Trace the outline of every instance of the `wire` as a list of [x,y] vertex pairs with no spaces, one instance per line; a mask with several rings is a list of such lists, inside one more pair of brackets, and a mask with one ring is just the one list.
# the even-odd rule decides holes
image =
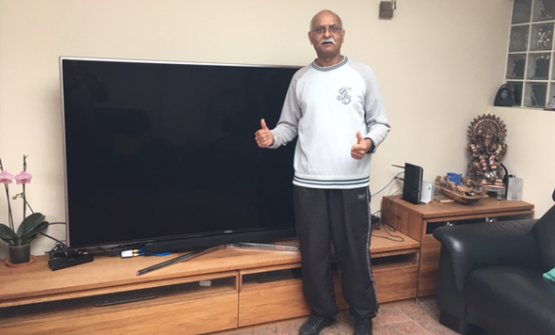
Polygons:
[[397,190],[391,194],[390,195],[390,196],[394,196],[400,193],[402,193],[403,189],[404,188],[401,188]]
[[390,180],[386,186],[385,186],[380,190],[371,196],[373,197],[379,194],[385,190],[390,184],[399,179],[401,179],[398,177],[402,174],[404,174],[404,171],[401,171]]
[[53,240],[58,244],[64,246],[67,250],[67,246],[61,241],[53,237],[42,232],[38,231],[38,233],[44,236]]
[[381,238],[397,242],[403,242],[405,239],[401,236],[392,234],[391,232],[397,232],[397,230],[393,227],[386,223],[383,223],[381,219],[378,215],[381,211],[374,213],[374,215],[371,215],[372,221],[372,230],[376,231],[380,231],[382,230],[386,232],[389,236],[377,235],[373,232],[372,231],[372,236],[377,238]]
[[[110,256],[113,257],[120,256],[122,251],[130,250],[133,256],[159,256],[161,257],[170,255],[173,252],[157,253],[145,253],[143,245],[136,244],[130,245],[120,245],[112,247],[98,247],[85,250],[75,249],[69,248],[64,242],[53,237],[45,233],[39,231],[38,233],[56,242],[55,246],[50,251],[45,252],[53,258],[62,254],[66,255],[71,254],[86,254]],[[66,225],[66,222],[53,222],[48,224],[48,226],[61,224]]]
[[392,234],[391,232],[396,232],[397,230],[393,227],[387,224],[383,224],[382,227],[384,228],[383,230],[390,236],[377,235],[373,233],[372,236],[377,238],[381,238],[397,242],[402,242],[406,240],[401,236]]
[[[39,231],[38,232],[38,233],[46,237],[55,241],[56,243],[54,247],[49,251],[45,252],[45,254],[49,254],[51,256],[58,253],[62,253],[67,254],[69,250],[67,246],[64,242],[53,237],[43,232]],[[53,225],[66,225],[66,223],[64,222],[52,222],[48,224],[47,228]]]
[[133,249],[132,251],[132,255],[133,257],[144,256],[153,256],[164,257],[173,254],[172,252],[156,253],[145,252],[144,246],[143,248],[137,249]]
[[90,254],[112,257],[120,257],[122,251],[139,249],[143,248],[143,245],[135,244],[124,244],[126,245],[121,245],[110,247],[97,247],[88,249]]

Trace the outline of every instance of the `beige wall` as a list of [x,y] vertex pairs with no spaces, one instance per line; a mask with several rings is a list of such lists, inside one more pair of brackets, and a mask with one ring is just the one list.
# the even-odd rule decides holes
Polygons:
[[[305,65],[315,57],[306,35],[310,19],[319,9],[330,8],[342,16],[347,33],[343,53],[353,59],[370,64],[378,75],[393,131],[374,157],[371,186],[373,193],[384,187],[399,170],[391,165],[408,162],[424,166],[426,181],[446,172],[465,172],[468,161],[466,132],[471,120],[485,113],[494,113],[507,123],[509,152],[505,161],[511,172],[524,179],[524,199],[535,204],[539,216],[551,205],[550,195],[555,185],[555,177],[549,173],[555,161],[552,151],[555,113],[491,107],[496,91],[503,81],[512,0],[400,0],[392,20],[378,20],[379,0],[310,1],[306,0],[203,0],[0,0],[0,155],[7,169],[18,172],[22,154],[28,154],[29,170],[35,178],[27,193],[34,209],[44,212],[50,222],[65,221],[63,186],[63,158],[58,56],[75,56],[259,64]],[[379,210],[382,195],[392,194],[403,186],[396,182],[372,200],[373,211]],[[53,242],[42,239],[33,245],[33,252],[39,254],[53,246]],[[58,238],[65,238],[63,226],[54,226],[48,231]],[[5,205],[2,199],[0,221],[5,222]],[[0,248],[0,257],[5,250],[3,243]]]

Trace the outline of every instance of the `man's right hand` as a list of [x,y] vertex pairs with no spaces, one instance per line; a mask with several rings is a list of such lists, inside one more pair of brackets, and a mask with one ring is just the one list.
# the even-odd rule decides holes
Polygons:
[[273,144],[274,144],[274,139],[273,135],[268,128],[266,124],[264,119],[261,119],[261,129],[256,132],[255,135],[255,139],[257,143],[260,148],[267,148]]

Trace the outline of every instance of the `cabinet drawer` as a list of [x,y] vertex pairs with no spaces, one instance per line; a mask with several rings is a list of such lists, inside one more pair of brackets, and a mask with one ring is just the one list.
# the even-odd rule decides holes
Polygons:
[[245,286],[241,291],[239,305],[239,327],[286,319],[294,318],[310,314],[310,311],[305,301],[302,290],[302,279],[289,279],[282,281]]
[[[214,281],[214,287],[200,287],[199,282],[162,288],[146,292],[154,295],[143,300],[126,303],[105,304],[107,297],[92,297],[1,309],[0,333],[14,335],[32,335],[71,334],[104,335],[124,334],[145,335],[158,334],[163,335],[180,334],[187,335],[202,334],[217,331],[237,328],[238,296],[234,277],[221,279]],[[214,318],[214,306],[217,306],[217,318]],[[100,308],[97,301],[102,301]]]
[[[302,317],[310,314],[310,309],[306,303],[303,292],[302,285],[302,272],[301,268],[292,268],[273,271],[261,272],[242,275],[242,287],[240,292],[239,305],[239,327],[287,319]],[[340,309],[344,309],[349,308],[342,295],[341,282],[335,262],[332,267],[334,272],[334,284],[337,304]]]
[[383,303],[400,300],[412,299],[416,297],[417,291],[418,265],[403,266],[397,268],[375,269],[373,271],[378,299],[379,303]]

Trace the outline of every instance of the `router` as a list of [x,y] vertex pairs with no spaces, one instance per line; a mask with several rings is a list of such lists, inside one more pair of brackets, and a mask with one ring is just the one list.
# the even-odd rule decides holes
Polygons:
[[[419,166],[408,163],[405,163],[404,167],[396,165],[392,165],[400,168],[404,168],[404,183],[403,190],[402,199],[413,204],[423,203],[422,199],[423,175],[423,168]],[[428,200],[428,190],[426,190],[425,199]],[[433,199],[433,186],[431,186],[431,196]],[[429,188],[428,184],[425,188]]]
[[419,204],[421,197],[422,187],[423,169],[419,166],[408,163],[405,163],[404,183],[403,190],[403,200],[407,201],[414,204]]

